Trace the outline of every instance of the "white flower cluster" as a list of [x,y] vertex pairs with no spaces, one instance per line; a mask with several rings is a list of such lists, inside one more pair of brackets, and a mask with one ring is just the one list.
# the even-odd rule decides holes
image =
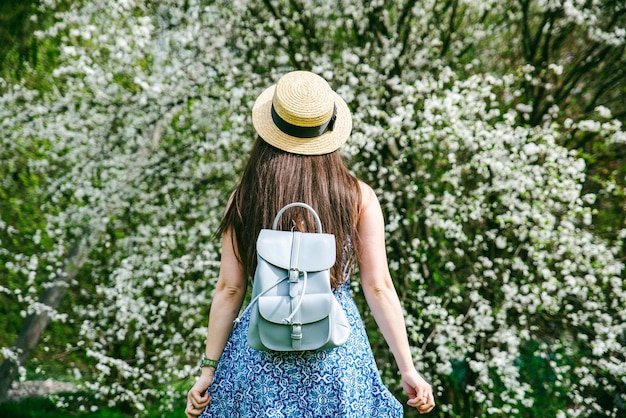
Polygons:
[[[617,250],[583,228],[592,223],[593,195],[582,195],[585,167],[584,161],[557,143],[559,135],[556,123],[542,128],[516,127],[514,118],[500,119],[494,90],[505,85],[504,79],[477,76],[453,82],[448,89],[438,89],[436,79],[401,87],[394,83],[397,107],[365,129],[377,132],[375,153],[388,155],[375,164],[373,155],[360,156],[367,162],[367,172],[385,199],[390,222],[388,230],[395,254],[407,254],[398,264],[391,264],[398,277],[407,277],[419,287],[404,291],[417,317],[408,322],[410,333],[422,346],[431,348],[420,362],[435,365],[440,376],[455,374],[454,365],[465,364],[465,372],[475,374],[475,383],[465,388],[492,414],[516,415],[533,405],[534,388],[521,377],[527,362],[540,361],[548,352],[574,350],[575,342],[561,339],[570,334],[589,342],[593,350],[576,349],[567,357],[546,365],[561,383],[580,364],[588,364],[585,370],[609,370],[612,382],[619,382],[622,371],[616,363],[604,364],[607,355],[616,361],[624,356],[626,293],[621,278],[625,266],[616,258]],[[568,384],[572,393],[561,394],[578,405],[604,378],[588,372],[582,380]],[[603,411],[599,403],[592,403],[592,411],[615,416],[617,409]],[[416,91],[420,91],[421,108],[415,109]],[[528,346],[541,342],[529,357]],[[494,390],[496,381],[506,389]],[[614,129],[606,129],[606,135],[614,135]],[[424,328],[433,330],[425,335]]]

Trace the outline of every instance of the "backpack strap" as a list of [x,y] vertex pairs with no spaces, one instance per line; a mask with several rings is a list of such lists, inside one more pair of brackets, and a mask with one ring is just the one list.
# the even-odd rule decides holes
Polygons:
[[289,279],[289,276],[285,276],[285,277],[275,283],[271,286],[266,289],[261,293],[259,294],[253,299],[250,302],[246,307],[241,313],[233,322],[235,326],[241,322],[241,319],[245,314],[248,310],[250,310],[253,305],[257,302],[259,298],[263,296],[276,287],[281,283]]
[[[291,325],[291,331],[292,347],[297,350],[301,349],[302,331],[302,325],[300,308],[303,301],[307,282],[307,271],[300,271],[299,266],[300,246],[302,233],[293,230],[292,235],[292,244],[290,257],[289,276],[289,291],[290,297],[291,313],[287,318],[283,319],[283,323]],[[300,282],[300,274],[304,275],[303,283]]]

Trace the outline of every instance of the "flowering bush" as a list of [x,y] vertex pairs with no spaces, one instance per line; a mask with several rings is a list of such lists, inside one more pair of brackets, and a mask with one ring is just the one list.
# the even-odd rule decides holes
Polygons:
[[[383,199],[387,209],[391,266],[400,286],[408,315],[408,328],[420,363],[432,367],[442,392],[442,412],[455,416],[494,415],[519,416],[535,409],[550,416],[587,416],[591,414],[617,415],[624,384],[624,286],[621,278],[623,266],[616,258],[619,249],[593,235],[585,228],[592,223],[592,195],[582,195],[585,161],[558,144],[558,126],[532,128],[516,126],[515,110],[501,116],[494,90],[508,88],[506,79],[478,75],[462,81],[445,71],[440,77],[450,86],[443,90],[422,81],[400,89],[394,113],[383,116],[387,123],[370,126],[388,126],[377,133],[379,147],[358,157]],[[367,135],[359,133],[354,136],[362,151],[368,142]],[[601,387],[613,388],[598,396]],[[391,83],[396,92],[401,87]]]
[[[195,374],[194,365],[204,343],[207,313],[219,259],[218,241],[211,238],[254,135],[249,117],[252,102],[263,87],[291,68],[310,69],[324,76],[350,104],[356,125],[345,152],[355,172],[377,190],[387,217],[390,266],[407,314],[407,326],[419,368],[437,389],[440,416],[616,416],[623,413],[626,389],[626,295],[622,277],[624,222],[606,238],[594,222],[599,204],[622,186],[618,176],[587,191],[586,163],[581,154],[562,146],[578,136],[591,133],[599,144],[624,144],[623,128],[606,103],[589,114],[564,106],[570,94],[541,108],[535,88],[569,75],[566,64],[546,61],[546,72],[524,62],[514,50],[528,40],[513,37],[513,51],[500,38],[524,17],[522,8],[504,14],[501,2],[355,2],[211,2],[167,0],[155,3],[122,0],[108,3],[86,1],[58,15],[57,23],[38,36],[59,41],[59,65],[49,74],[51,90],[40,92],[5,83],[0,101],[2,161],[17,173],[23,160],[37,184],[30,183],[28,192],[39,205],[41,226],[15,225],[4,211],[0,223],[1,237],[18,236],[33,251],[21,252],[17,246],[4,249],[0,294],[25,313],[43,312],[77,330],[67,349],[80,351],[89,367],[69,365],[85,387],[109,403],[126,403],[139,413],[158,398],[166,409],[179,408],[180,384]],[[528,2],[533,20],[550,15],[563,31],[581,27],[606,48],[623,48],[624,40],[618,26],[607,27],[603,7],[572,2]],[[69,286],[73,302],[65,311],[38,303],[42,290]],[[372,332],[372,341],[387,384],[398,388],[390,357]],[[55,11],[54,0],[42,4]],[[366,322],[372,323],[361,300]],[[6,347],[4,357],[16,355]]]

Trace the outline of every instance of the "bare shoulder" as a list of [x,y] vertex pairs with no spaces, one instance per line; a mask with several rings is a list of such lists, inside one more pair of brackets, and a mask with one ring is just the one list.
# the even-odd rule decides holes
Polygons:
[[361,203],[359,221],[359,226],[360,234],[365,235],[368,228],[375,224],[378,227],[384,223],[382,211],[378,198],[374,190],[367,184],[359,179],[359,183],[361,190]]
[[359,184],[361,192],[361,210],[363,211],[367,209],[373,203],[377,203],[378,201],[377,197],[373,189],[368,184],[361,180],[359,180]]

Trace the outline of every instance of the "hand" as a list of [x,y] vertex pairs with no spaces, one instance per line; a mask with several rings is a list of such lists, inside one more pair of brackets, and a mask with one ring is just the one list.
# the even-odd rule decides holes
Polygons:
[[214,370],[209,368],[203,368],[203,372],[194,385],[189,391],[187,397],[187,403],[185,411],[186,418],[194,418],[201,414],[209,404],[212,398],[208,395],[207,390],[213,379]]
[[409,397],[407,404],[410,406],[414,407],[422,414],[430,412],[435,406],[434,396],[431,385],[429,384],[414,370],[402,376],[402,387]]

